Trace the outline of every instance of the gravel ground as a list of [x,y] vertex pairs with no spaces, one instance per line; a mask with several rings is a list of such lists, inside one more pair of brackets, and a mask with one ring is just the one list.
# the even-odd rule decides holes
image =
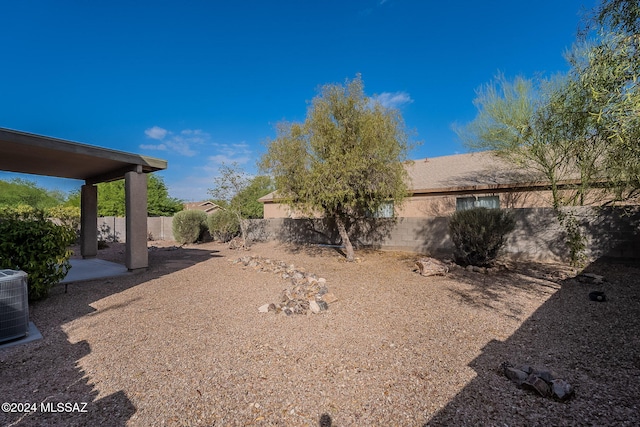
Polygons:
[[[83,282],[54,288],[47,300],[30,305],[30,315],[45,339],[0,351],[0,401],[36,404],[38,411],[27,414],[0,413],[0,425],[7,426],[192,426],[377,426],[496,425],[505,426],[589,425],[640,426],[640,286],[637,267],[593,263],[588,270],[605,275],[607,282],[598,286],[577,282],[565,266],[520,263],[498,273],[482,274],[454,268],[446,277],[423,277],[412,271],[415,254],[366,251],[356,252],[360,262],[348,263],[332,248],[296,247],[273,243],[255,244],[249,252],[231,250],[222,244],[211,243],[174,248],[172,242],[150,242],[150,269],[124,278]],[[257,307],[276,300],[288,283],[284,278],[229,262],[244,255],[259,255],[288,262],[327,279],[328,289],[340,299],[316,315],[259,314]],[[546,367],[556,371],[575,387],[575,398],[563,404],[516,387],[498,369],[503,361]],[[87,412],[43,412],[40,404],[79,403],[74,409]],[[121,243],[99,252],[100,258],[124,262]],[[589,302],[589,291],[605,290],[608,302]]]

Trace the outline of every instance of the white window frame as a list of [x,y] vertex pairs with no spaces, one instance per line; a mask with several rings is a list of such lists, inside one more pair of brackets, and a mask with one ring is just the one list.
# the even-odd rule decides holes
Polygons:
[[500,199],[498,195],[492,195],[490,196],[478,196],[456,197],[456,211],[465,210],[482,207],[485,208],[496,209],[500,209]]

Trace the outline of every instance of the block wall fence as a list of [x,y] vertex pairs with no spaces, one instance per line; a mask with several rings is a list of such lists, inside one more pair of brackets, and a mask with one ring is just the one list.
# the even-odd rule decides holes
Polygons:
[[[361,225],[354,234],[353,244],[357,247],[370,247],[386,250],[396,250],[443,256],[451,254],[453,246],[448,234],[448,217],[427,217],[423,218],[399,218],[395,220],[371,220]],[[570,208],[587,239],[589,259],[607,258],[640,260],[640,208],[591,208]],[[509,237],[505,250],[507,256],[518,259],[541,261],[566,261],[569,253],[564,233],[552,209],[546,208],[512,209],[516,220],[516,227]],[[340,239],[331,221],[320,219],[303,219],[274,218],[249,220],[249,239],[253,241],[267,241],[274,240],[285,242],[330,245],[338,244]],[[99,238],[109,241],[126,241],[125,219],[116,217],[100,217],[98,221]],[[150,240],[173,240],[172,217],[148,217],[147,227]]]

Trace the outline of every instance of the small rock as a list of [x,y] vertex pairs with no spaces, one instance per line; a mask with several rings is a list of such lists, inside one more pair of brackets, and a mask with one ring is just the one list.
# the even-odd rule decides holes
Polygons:
[[270,305],[274,305],[272,304],[264,304],[258,308],[258,311],[261,313],[267,313],[269,311]]
[[542,379],[534,374],[530,374],[527,378],[522,384],[522,387],[527,389],[536,391],[539,394],[544,397],[547,397],[551,395],[551,391],[549,385]]
[[507,377],[508,378],[512,381],[518,385],[520,385],[527,379],[528,375],[527,373],[523,371],[516,368],[510,367],[506,367],[505,365],[504,370],[504,372]]
[[592,301],[602,302],[606,301],[606,296],[604,292],[600,291],[594,291],[589,293],[589,299]]
[[544,380],[545,382],[550,383],[554,380],[558,378],[558,374],[548,370],[534,370],[534,374]]
[[584,283],[601,284],[605,282],[605,278],[603,276],[591,273],[581,273],[576,277],[580,282]]
[[568,383],[564,380],[560,379],[556,379],[551,382],[552,396],[562,401],[567,400],[573,396],[574,392],[573,387]]
[[309,303],[309,309],[315,314],[319,313],[321,310],[321,309],[317,302],[313,300],[310,300]]
[[328,306],[327,302],[320,300],[316,302],[322,311],[324,311],[328,310]]
[[327,280],[324,278],[321,277],[317,279],[318,283],[322,284],[326,284]]

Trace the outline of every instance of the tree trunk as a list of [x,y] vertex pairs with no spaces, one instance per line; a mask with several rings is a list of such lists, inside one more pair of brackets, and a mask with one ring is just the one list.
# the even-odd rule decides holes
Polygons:
[[245,221],[239,213],[236,213],[237,216],[239,221],[240,228],[242,240],[242,249],[247,249],[247,240],[246,225]]
[[346,257],[347,261],[352,262],[354,261],[354,251],[347,232],[343,218],[338,215],[335,217],[336,225],[344,246],[345,246]]

